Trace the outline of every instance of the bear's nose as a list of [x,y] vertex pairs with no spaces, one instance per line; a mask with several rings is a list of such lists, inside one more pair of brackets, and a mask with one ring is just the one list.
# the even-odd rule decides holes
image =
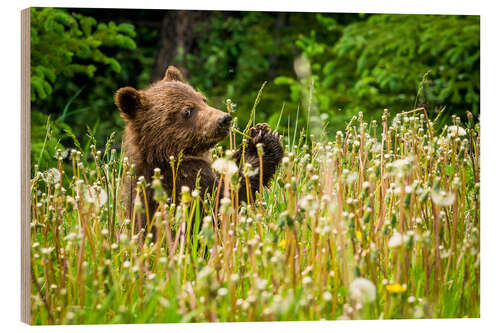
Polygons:
[[231,115],[227,114],[225,114],[225,115],[219,118],[218,121],[218,125],[222,127],[228,127],[230,124],[232,119]]

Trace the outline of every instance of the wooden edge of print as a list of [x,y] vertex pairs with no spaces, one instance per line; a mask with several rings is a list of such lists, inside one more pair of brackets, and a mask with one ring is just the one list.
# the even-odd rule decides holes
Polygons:
[[29,187],[30,181],[30,124],[31,120],[30,113],[30,9],[28,8],[21,11],[21,150],[21,250],[21,321],[30,325],[30,312],[31,308],[30,295],[31,283],[30,250],[30,191]]

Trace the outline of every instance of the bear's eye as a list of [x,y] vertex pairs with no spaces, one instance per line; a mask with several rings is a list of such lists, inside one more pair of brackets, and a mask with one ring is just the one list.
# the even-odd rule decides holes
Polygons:
[[188,107],[184,109],[182,115],[183,113],[183,117],[186,119],[190,118],[192,114],[192,107]]

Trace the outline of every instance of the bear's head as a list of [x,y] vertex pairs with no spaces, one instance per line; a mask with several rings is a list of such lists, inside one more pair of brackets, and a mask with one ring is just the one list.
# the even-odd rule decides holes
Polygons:
[[177,157],[181,150],[186,155],[201,155],[228,135],[232,117],[227,113],[209,106],[205,97],[199,92],[193,89],[184,79],[180,71],[173,66],[169,66],[163,79],[142,90],[137,90],[131,87],[125,87],[118,90],[115,95],[115,103],[127,125],[125,132],[126,140],[132,141],[136,149],[140,150],[148,163],[163,163],[168,160],[171,155]]

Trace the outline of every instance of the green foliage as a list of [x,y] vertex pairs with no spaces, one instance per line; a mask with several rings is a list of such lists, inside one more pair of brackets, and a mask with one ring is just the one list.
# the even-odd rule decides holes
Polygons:
[[337,41],[335,36],[326,40],[320,40],[313,31],[297,40],[297,45],[302,51],[304,59],[310,63],[311,73],[298,81],[289,76],[276,78],[275,83],[290,86],[290,99],[296,103],[300,98],[300,92],[313,78],[315,94],[319,97],[319,110],[328,114],[331,121],[335,123],[340,117],[343,121],[360,110],[370,110],[370,116],[376,116],[372,110],[378,110],[378,115],[385,107],[397,111],[410,109],[422,105],[435,112],[445,105],[449,111],[464,117],[466,110],[471,110],[476,116],[479,112],[479,30],[479,16],[405,15],[387,15],[372,15],[366,20],[343,26],[334,21],[317,14],[317,20],[329,31],[343,33]]
[[[45,118],[49,115],[54,126],[59,127],[66,125],[77,139],[83,142],[87,139],[87,125],[94,129],[98,146],[103,145],[109,134],[123,127],[119,113],[113,103],[113,93],[123,85],[144,86],[149,82],[150,69],[155,53],[156,47],[139,48],[135,45],[156,42],[157,30],[142,27],[136,28],[123,18],[122,12],[110,10],[33,8],[31,17],[32,35],[31,55],[32,71],[31,79],[32,85],[32,112],[43,113],[46,117],[34,116],[31,123],[32,131],[42,133],[40,137],[33,138],[32,142],[36,144],[43,142],[46,125]],[[74,139],[64,134],[58,141],[62,147],[74,147]],[[51,164],[44,153],[41,163]],[[46,95],[42,100],[37,90]],[[32,159],[33,165],[37,161]]]
[[67,79],[71,78],[76,74],[83,74],[89,77],[94,77],[97,69],[96,64],[104,64],[110,67],[115,72],[121,72],[121,65],[116,59],[106,54],[104,48],[116,47],[131,50],[135,49],[136,45],[133,39],[135,35],[135,30],[133,25],[126,23],[116,24],[112,22],[98,24],[94,18],[75,13],[69,14],[65,9],[47,8],[31,8],[31,98],[33,102],[39,99],[45,99],[54,92],[54,84],[61,76]]
[[[209,20],[202,22],[194,28],[196,32],[197,51],[192,53],[180,53],[178,61],[184,65],[191,74],[190,82],[209,96],[211,102],[222,109],[226,98],[230,98],[237,104],[236,115],[242,125],[247,122],[256,96],[255,92],[259,90],[263,82],[271,80],[278,75],[292,75],[294,54],[298,51],[295,41],[300,34],[309,29],[322,28],[319,23],[310,19],[312,14],[291,13],[241,12],[239,13],[213,12]],[[277,119],[282,107],[282,102],[288,97],[288,91],[284,87],[273,84],[267,86],[263,94],[263,98],[256,115],[258,121],[268,121],[273,117]],[[290,108],[287,108],[288,114],[294,114],[297,106],[290,104]]]
[[[241,130],[248,121],[258,90],[264,82],[268,81],[255,112],[255,121],[268,123],[282,133],[293,133],[295,129],[308,128],[307,133],[317,134],[325,130],[330,137],[360,110],[364,111],[367,119],[377,118],[385,107],[394,112],[412,109],[416,106],[425,106],[429,114],[446,107],[439,119],[438,128],[453,113],[464,119],[466,109],[479,115],[479,16],[380,15],[252,12],[209,12],[206,19],[197,21],[193,26],[193,46],[188,50],[179,49],[176,62],[184,68],[191,84],[205,93],[211,105],[225,110],[228,97],[237,105],[231,105]],[[51,116],[52,120],[67,124],[79,140],[84,140],[88,126],[95,128],[96,144],[101,147],[109,133],[116,131],[119,138],[123,123],[111,97],[122,86],[144,87],[149,84],[152,65],[159,51],[158,41],[163,13],[146,11],[34,8],[32,16],[32,109]],[[31,123],[44,131],[45,121]],[[67,137],[59,142],[65,146],[73,145]],[[178,47],[174,40],[171,47]]]
[[65,150],[64,146],[61,144],[61,140],[72,138],[72,132],[70,127],[63,122],[55,122],[50,119],[50,117],[40,112],[32,111],[31,114],[31,161],[32,165],[38,165],[38,169],[45,170],[52,167],[55,167],[56,161],[54,158],[58,149]]
[[[270,29],[266,26],[271,22],[264,19],[265,13],[252,12],[240,17],[227,17],[224,13],[216,12],[209,21],[196,28],[197,37],[200,50],[200,54],[184,54],[181,49],[178,61],[183,62],[192,75],[191,83],[208,94],[215,104],[222,104],[226,97],[233,98],[243,96],[242,92],[256,91],[262,82],[258,82],[258,77],[263,79],[262,74],[266,72],[269,65],[266,56],[269,52]],[[244,107],[249,111],[251,106],[249,100],[242,100],[238,99],[238,105]],[[261,41],[257,47],[255,38]],[[224,35],[229,38],[222,38]]]

